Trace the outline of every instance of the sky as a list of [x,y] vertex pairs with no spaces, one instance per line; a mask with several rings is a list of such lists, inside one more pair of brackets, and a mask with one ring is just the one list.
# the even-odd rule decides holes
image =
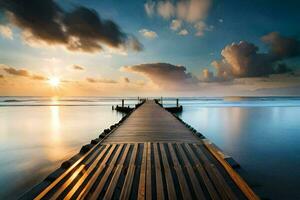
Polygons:
[[241,1],[229,0],[202,0],[152,1],[132,0],[128,1],[114,0],[55,0],[0,0],[0,96],[13,96],[283,96],[300,95],[300,17],[299,12],[300,2],[292,0],[281,1],[277,0],[245,0]]

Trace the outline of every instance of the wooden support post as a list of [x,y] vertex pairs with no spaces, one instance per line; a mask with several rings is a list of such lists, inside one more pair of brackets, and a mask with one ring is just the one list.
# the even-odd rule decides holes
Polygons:
[[178,109],[179,105],[179,101],[177,97],[176,102],[176,106]]
[[122,99],[122,107],[124,107],[124,99]]

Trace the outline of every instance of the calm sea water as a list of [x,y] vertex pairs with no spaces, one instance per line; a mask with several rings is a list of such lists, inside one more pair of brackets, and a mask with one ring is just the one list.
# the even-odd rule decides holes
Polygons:
[[[237,161],[242,167],[242,174],[254,187],[261,196],[273,199],[300,199],[298,188],[300,177],[300,98],[293,97],[285,98],[276,97],[244,98],[191,98],[181,99],[180,103],[184,106],[184,110],[180,116]],[[78,152],[81,146],[96,138],[103,129],[118,121],[123,115],[112,110],[111,106],[121,103],[119,98],[73,97],[60,99],[56,98],[24,97],[0,97],[0,198],[16,198],[42,180],[52,171],[59,167],[62,162]],[[169,107],[175,103],[174,99],[165,99],[164,104]],[[124,101],[133,106],[137,101],[133,98]]]

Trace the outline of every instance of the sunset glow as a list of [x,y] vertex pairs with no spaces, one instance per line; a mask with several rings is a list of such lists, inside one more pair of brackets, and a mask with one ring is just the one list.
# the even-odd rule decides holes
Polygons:
[[60,79],[57,77],[53,77],[49,79],[49,83],[51,86],[56,88],[57,87],[60,85]]
[[[71,96],[104,96],[137,96],[141,95],[156,96],[163,94],[167,96],[270,96],[295,95],[300,93],[300,40],[297,34],[300,30],[297,24],[299,20],[298,0],[283,4],[279,1],[231,1],[196,0],[154,1],[135,1],[126,5],[112,1],[76,1],[72,3],[49,0],[49,7],[53,8],[51,16],[39,16],[48,12],[48,7],[37,1],[31,1],[19,9],[18,4],[8,0],[0,9],[0,53],[0,85],[0,95],[20,95],[47,96],[56,95],[59,87],[60,95]],[[256,8],[266,8],[266,12],[261,12]],[[78,15],[83,26],[78,27]],[[62,78],[67,81],[61,86]],[[28,19],[37,19],[35,23]],[[127,13],[134,10],[133,15]],[[23,15],[30,12],[30,16]],[[42,80],[45,84],[39,84]]]
[[[0,0],[0,199],[120,199],[131,199],[147,197],[173,199],[270,199],[275,200],[300,199],[299,181],[300,175],[300,28],[300,0],[128,0]],[[198,165],[205,163],[204,168],[199,171]],[[180,169],[173,168],[175,163]]]

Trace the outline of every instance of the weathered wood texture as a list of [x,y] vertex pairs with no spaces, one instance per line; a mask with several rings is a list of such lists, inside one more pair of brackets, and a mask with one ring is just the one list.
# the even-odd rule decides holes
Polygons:
[[170,113],[163,108],[158,105],[153,101],[146,101],[141,107],[134,111],[126,121],[113,133],[104,141],[108,143],[115,142],[115,143],[122,142],[122,143],[126,142],[130,143],[135,142],[160,142],[164,141],[173,142],[194,142],[201,139],[195,135],[181,123]]
[[235,172],[222,164],[205,145],[202,141],[173,116],[162,108],[151,101],[147,101],[146,103],[132,113],[130,117],[113,133],[103,142],[98,144],[92,149],[81,159],[64,172],[60,177],[51,183],[49,183],[45,189],[37,195],[35,199],[211,199],[215,200],[222,199],[259,199],[248,186],[246,188],[248,193],[243,192],[246,183],[241,179],[236,182],[231,174]]

